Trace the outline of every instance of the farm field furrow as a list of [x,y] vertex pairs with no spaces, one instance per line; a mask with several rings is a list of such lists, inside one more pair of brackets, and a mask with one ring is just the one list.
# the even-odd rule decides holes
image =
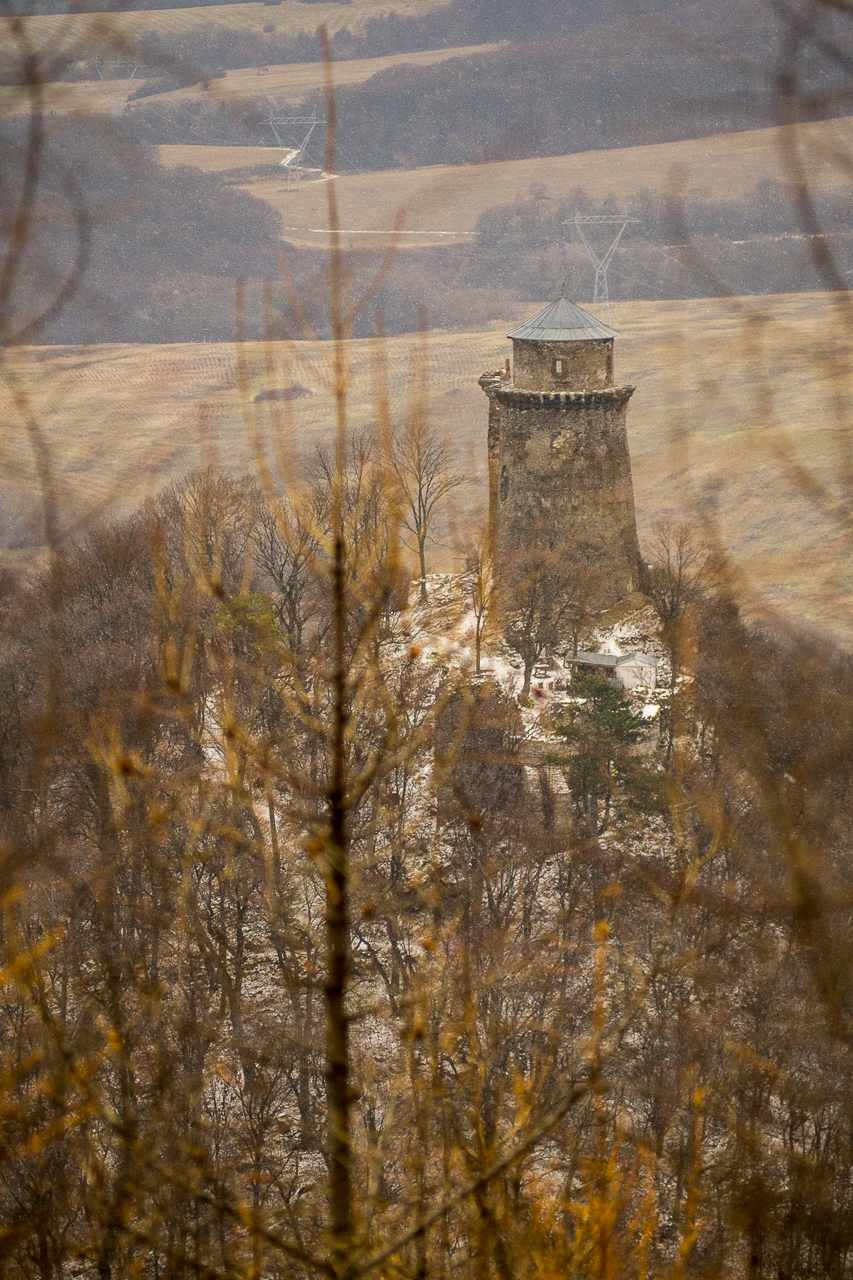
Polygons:
[[[342,175],[336,179],[343,227],[359,242],[358,232],[390,231],[398,209],[406,211],[406,232],[457,232],[456,236],[406,235],[405,243],[412,245],[464,240],[485,208],[528,198],[532,182],[544,183],[550,197],[567,197],[580,185],[593,197],[625,197],[644,188],[663,192],[676,181],[685,191],[704,192],[714,199],[736,198],[764,179],[786,179],[784,147],[796,139],[813,184],[836,187],[845,181],[846,168],[832,159],[853,144],[853,116],[808,124],[747,131],[685,141],[468,166],[439,166]],[[287,240],[297,244],[325,244],[325,183],[305,181],[299,190],[288,190],[279,174],[251,182],[246,189],[271,203],[281,214]],[[259,164],[270,158],[266,147],[206,146],[161,146],[160,157],[164,164],[191,164],[209,171]]]
[[140,10],[115,13],[38,15],[25,18],[26,31],[36,48],[57,51],[80,47],[82,57],[99,48],[120,49],[122,38],[134,39],[153,33],[164,36],[202,31],[212,25],[238,30],[259,32],[271,27],[277,34],[294,35],[301,32],[313,32],[323,23],[331,33],[346,27],[357,33],[370,19],[392,12],[405,16],[419,16],[439,6],[447,0],[358,0],[357,4],[341,3],[325,0],[307,5],[298,0],[280,0],[279,4],[242,3],[158,10]]
[[[844,635],[853,595],[848,553],[832,487],[846,463],[845,445],[853,383],[853,370],[840,301],[830,294],[800,294],[748,299],[616,304],[617,379],[638,386],[628,416],[639,524],[645,532],[661,516],[703,514],[733,555],[753,600],[768,600]],[[287,345],[234,344],[20,348],[9,353],[8,374],[43,425],[69,520],[126,510],[173,477],[209,460],[236,470],[255,468],[260,455],[281,485],[298,477],[299,459],[331,436],[334,419],[327,346],[300,342]],[[485,505],[486,403],[476,379],[507,356],[506,325],[494,332],[429,334],[426,363],[418,366],[416,337],[388,338],[383,357],[395,416],[401,416],[414,386],[424,380],[434,424],[453,442],[461,469],[473,479],[454,518],[461,543],[470,538]],[[376,342],[350,342],[350,422],[354,428],[370,424],[382,355]],[[36,487],[26,433],[9,389],[0,391],[5,424],[2,464],[6,483],[18,492]],[[796,467],[802,461],[829,488],[821,498],[805,492]],[[294,386],[298,397],[283,403],[254,403],[257,393]],[[439,557],[450,567],[454,551],[448,547]]]

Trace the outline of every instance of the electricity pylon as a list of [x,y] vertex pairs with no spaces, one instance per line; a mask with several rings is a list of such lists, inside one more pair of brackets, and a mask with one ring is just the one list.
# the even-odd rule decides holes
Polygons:
[[[607,308],[608,324],[610,320],[610,304],[607,271],[626,229],[629,224],[638,224],[640,220],[624,214],[602,215],[583,215],[576,211],[572,220],[564,222],[563,225],[574,225],[577,231],[595,271],[593,298],[593,307],[605,304]],[[584,226],[618,226],[619,229],[603,256],[599,256],[584,231]]]
[[[287,177],[287,190],[299,188],[303,156],[315,127],[324,125],[324,121],[313,112],[311,116],[270,117],[269,123],[279,146],[285,149],[287,153],[279,163],[285,168]],[[286,139],[293,138],[292,142]]]

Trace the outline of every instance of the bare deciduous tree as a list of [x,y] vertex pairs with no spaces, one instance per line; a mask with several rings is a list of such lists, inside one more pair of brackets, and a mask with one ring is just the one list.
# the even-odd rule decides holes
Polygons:
[[497,607],[498,591],[497,579],[492,561],[486,545],[483,540],[469,559],[467,592],[474,618],[475,674],[481,674],[481,653],[484,636],[493,619]]
[[448,495],[465,483],[465,478],[454,470],[450,449],[438,434],[425,413],[416,405],[395,441],[392,454],[392,466],[400,491],[404,525],[414,536],[418,552],[421,600],[426,601],[426,543],[434,533],[435,521]]
[[521,696],[524,701],[529,695],[533,669],[545,653],[564,643],[567,635],[571,635],[575,653],[583,629],[594,614],[600,596],[601,580],[598,572],[581,552],[566,550],[555,551],[539,546],[518,552],[509,565],[501,567],[501,608],[506,619],[504,632],[507,642],[522,657],[524,674]]
[[688,657],[695,630],[697,608],[713,581],[713,560],[710,550],[702,541],[695,528],[688,523],[659,522],[654,529],[652,539],[646,550],[647,564],[644,570],[644,588],[651,600],[661,624],[660,633],[667,650],[670,665],[671,699],[667,721],[667,759],[671,756],[674,739],[688,692],[679,698],[679,677]]

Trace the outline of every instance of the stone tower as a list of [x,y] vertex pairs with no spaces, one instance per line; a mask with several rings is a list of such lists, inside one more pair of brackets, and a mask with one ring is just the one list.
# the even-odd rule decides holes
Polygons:
[[614,386],[613,365],[614,330],[562,297],[507,335],[513,342],[513,367],[481,376],[479,381],[489,399],[489,512],[491,548],[498,568],[529,547],[543,546],[555,551],[579,552],[603,571],[608,601],[615,601],[637,587],[639,560],[631,470],[626,431],[626,406],[635,388]]

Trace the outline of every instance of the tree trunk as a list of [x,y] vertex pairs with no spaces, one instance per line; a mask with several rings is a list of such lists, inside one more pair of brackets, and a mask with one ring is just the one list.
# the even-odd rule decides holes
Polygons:
[[674,642],[670,649],[670,663],[671,667],[670,694],[667,740],[665,756],[665,762],[668,768],[671,762],[674,743],[674,733],[675,705],[677,694],[678,668],[678,653]]
[[335,620],[335,657],[331,776],[328,797],[329,832],[327,849],[326,894],[327,982],[326,989],[326,1058],[329,1171],[329,1206],[331,1237],[331,1263],[337,1280],[344,1280],[352,1274],[353,1212],[351,1169],[351,1112],[349,1030],[346,1000],[349,972],[349,840],[346,787],[346,733],[349,720],[347,700],[345,546],[340,532],[335,541],[333,584]]
[[524,677],[523,684],[520,696],[520,701],[525,704],[528,703],[532,678],[533,662],[529,663],[525,660],[524,669]]

